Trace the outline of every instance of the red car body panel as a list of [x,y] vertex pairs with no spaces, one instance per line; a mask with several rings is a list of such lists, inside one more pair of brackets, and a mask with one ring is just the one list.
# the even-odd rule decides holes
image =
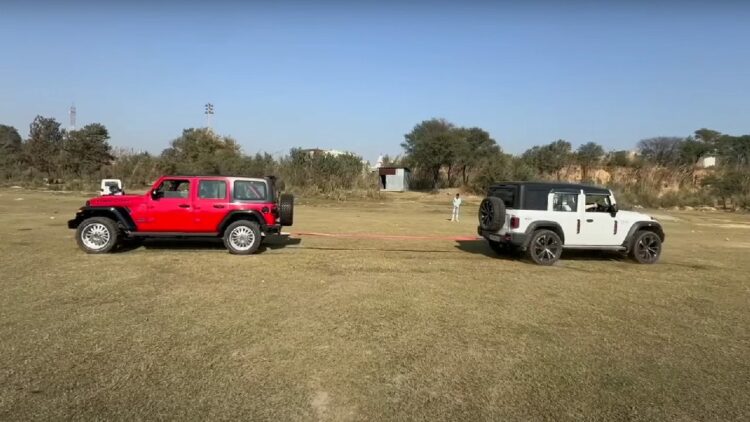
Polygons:
[[[263,179],[258,179],[212,176],[163,176],[155,182],[151,189],[143,195],[104,196],[93,198],[87,201],[87,206],[93,208],[126,208],[138,232],[153,232],[210,234],[219,232],[221,224],[227,216],[233,212],[253,212],[262,217],[264,225],[271,226],[278,225],[278,211],[276,202],[271,193],[270,186],[265,186],[265,192],[261,192],[259,183],[268,183]],[[187,191],[170,191],[174,193],[184,193],[183,197],[172,197],[153,195],[163,183],[177,181],[188,185]],[[248,193],[259,197],[251,199],[239,199],[234,190],[236,181],[244,182]],[[201,182],[214,182],[213,197],[201,197]],[[224,192],[216,188],[222,182],[226,183]],[[254,186],[249,183],[259,184]]]

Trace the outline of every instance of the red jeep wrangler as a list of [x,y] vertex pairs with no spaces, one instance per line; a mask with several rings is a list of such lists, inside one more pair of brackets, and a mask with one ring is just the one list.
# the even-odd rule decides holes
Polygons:
[[90,199],[68,223],[68,227],[76,230],[76,239],[80,248],[88,253],[107,253],[121,242],[150,237],[222,237],[228,252],[235,254],[252,254],[257,250],[266,235],[279,234],[282,226],[292,226],[294,196],[287,194],[276,196],[273,178],[254,178],[211,176],[165,176],[157,180],[152,188],[144,195],[103,196]]

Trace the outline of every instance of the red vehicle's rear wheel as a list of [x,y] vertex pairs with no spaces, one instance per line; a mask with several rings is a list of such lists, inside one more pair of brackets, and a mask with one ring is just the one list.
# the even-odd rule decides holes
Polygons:
[[245,220],[239,220],[229,225],[225,231],[224,236],[224,243],[229,252],[233,254],[251,254],[257,251],[262,241],[260,228],[256,222]]

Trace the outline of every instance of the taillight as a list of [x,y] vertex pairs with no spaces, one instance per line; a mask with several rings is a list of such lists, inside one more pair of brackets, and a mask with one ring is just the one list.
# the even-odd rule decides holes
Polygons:
[[510,227],[511,229],[515,229],[519,228],[520,224],[520,220],[518,217],[514,216],[510,218]]

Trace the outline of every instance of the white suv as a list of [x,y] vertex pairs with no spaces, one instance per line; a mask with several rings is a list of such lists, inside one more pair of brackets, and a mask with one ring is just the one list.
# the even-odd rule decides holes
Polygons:
[[608,189],[576,184],[533,182],[503,182],[490,187],[487,196],[480,204],[478,233],[487,240],[494,251],[500,253],[516,249],[524,251],[533,262],[542,265],[553,265],[561,256],[563,249],[590,249],[628,252],[638,263],[651,264],[658,261],[665,235],[661,226],[654,218],[641,213],[618,210],[613,193]]

